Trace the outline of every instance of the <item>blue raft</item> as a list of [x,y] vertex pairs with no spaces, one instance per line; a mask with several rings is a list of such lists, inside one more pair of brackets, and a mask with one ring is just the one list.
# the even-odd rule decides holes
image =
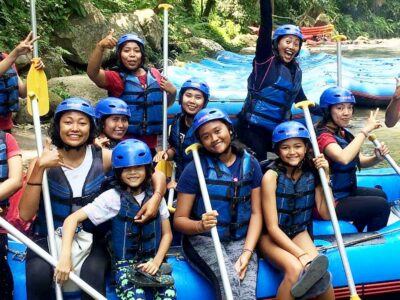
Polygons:
[[[395,221],[390,225],[377,232],[367,233],[358,233],[354,226],[348,222],[340,221],[340,226],[343,234],[350,265],[359,296],[400,292],[400,261],[399,257],[400,241],[400,223],[399,218],[395,217]],[[175,279],[178,299],[189,299],[193,300],[214,299],[213,291],[210,284],[191,267],[182,255],[179,248],[172,250],[168,257],[168,262],[173,266],[173,275]],[[345,275],[333,233],[333,229],[329,221],[314,221],[315,245],[329,257],[329,269],[332,273],[336,298],[349,298],[349,292]],[[358,184],[361,186],[382,188],[388,194],[388,200],[392,206],[392,211],[396,211],[400,197],[400,177],[390,168],[364,170],[358,174]],[[257,288],[257,298],[262,299],[273,299],[283,275],[261,258],[259,265],[259,272]],[[25,263],[17,258],[21,257],[15,253],[25,252],[25,246],[10,240],[10,248],[9,259],[15,282],[15,300],[26,300],[25,283]],[[107,299],[117,299],[113,289],[108,285]],[[65,299],[80,299],[73,295]]]

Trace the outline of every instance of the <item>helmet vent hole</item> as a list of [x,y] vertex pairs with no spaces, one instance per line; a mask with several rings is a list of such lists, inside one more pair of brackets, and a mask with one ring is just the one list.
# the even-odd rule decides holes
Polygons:
[[142,157],[146,155],[146,153],[142,152],[141,152],[137,155],[140,157]]

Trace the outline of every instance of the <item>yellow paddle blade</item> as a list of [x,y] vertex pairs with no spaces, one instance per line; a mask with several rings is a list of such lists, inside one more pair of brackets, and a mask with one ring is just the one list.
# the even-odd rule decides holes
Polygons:
[[[27,90],[28,94],[34,92],[38,99],[39,115],[42,116],[48,113],[49,109],[49,96],[48,91],[47,78],[43,69],[38,70],[34,67],[39,64],[40,60],[37,58],[32,58],[32,62],[27,78]],[[32,115],[32,110],[30,98],[28,96],[27,101],[27,109],[29,114]]]
[[155,169],[160,171],[164,173],[166,177],[171,177],[172,175],[173,166],[173,162],[172,161],[160,160],[157,164],[155,168]]

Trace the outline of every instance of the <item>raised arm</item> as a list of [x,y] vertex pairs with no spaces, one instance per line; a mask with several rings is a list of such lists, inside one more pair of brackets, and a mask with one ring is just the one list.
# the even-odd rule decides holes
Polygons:
[[260,23],[259,34],[256,47],[255,61],[259,63],[265,62],[268,58],[272,56],[272,41],[271,37],[272,33],[272,24],[273,24],[272,20],[273,0],[260,0]]
[[399,120],[400,118],[400,78],[396,78],[396,87],[395,92],[392,97],[391,101],[388,106],[386,110],[385,117],[385,123],[387,127],[394,127]]
[[107,49],[112,49],[117,45],[117,40],[113,36],[114,30],[110,30],[107,36],[97,43],[96,47],[93,51],[88,63],[87,70],[87,74],[92,81],[100,88],[106,88],[106,80],[105,71],[101,69],[101,67],[104,51]]

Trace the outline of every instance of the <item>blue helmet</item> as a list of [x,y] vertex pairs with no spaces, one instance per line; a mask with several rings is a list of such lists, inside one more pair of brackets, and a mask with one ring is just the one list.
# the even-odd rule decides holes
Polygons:
[[143,39],[139,37],[136,33],[129,33],[124,35],[123,35],[118,39],[117,44],[117,53],[119,53],[123,44],[124,44],[127,42],[135,42],[144,47],[145,44]]
[[273,130],[272,137],[273,148],[275,148],[276,144],[280,142],[291,138],[295,138],[310,139],[310,136],[308,131],[306,127],[302,124],[296,121],[287,121],[280,124]]
[[129,139],[119,142],[112,152],[112,168],[123,168],[127,167],[136,166],[147,165],[152,163],[152,156],[149,148],[144,142],[134,139]]
[[91,120],[95,121],[95,112],[89,101],[86,100],[78,97],[74,97],[72,98],[68,98],[63,100],[57,107],[55,111],[54,117],[56,118],[60,116],[62,112],[74,110],[72,111],[78,111],[87,115],[88,115]]
[[126,102],[118,98],[112,97],[107,97],[102,99],[96,104],[95,111],[96,118],[100,119],[104,116],[115,115],[123,115],[128,117],[128,119],[131,115],[130,111]]
[[321,94],[319,105],[321,109],[329,109],[330,106],[341,103],[350,103],[354,105],[356,103],[355,99],[353,95],[349,90],[339,87],[331,87],[327,89]]
[[284,36],[289,35],[293,35],[299,38],[300,42],[300,47],[298,52],[296,56],[300,53],[300,50],[302,45],[303,35],[299,27],[295,25],[289,24],[284,24],[286,25],[279,26],[275,31],[272,38],[273,46],[274,53],[277,54],[278,44],[279,40]]
[[204,99],[204,103],[203,108],[206,107],[209,99],[210,94],[210,90],[208,84],[204,81],[200,79],[195,78],[191,78],[184,82],[179,92],[179,97],[178,97],[180,106],[182,103],[183,95],[186,90],[189,89],[194,89],[198,90],[203,93]]
[[193,123],[193,130],[197,135],[197,130],[203,125],[211,121],[218,120],[220,120],[226,123],[231,127],[232,127],[232,122],[227,114],[221,110],[216,108],[206,108],[199,111],[194,118]]

